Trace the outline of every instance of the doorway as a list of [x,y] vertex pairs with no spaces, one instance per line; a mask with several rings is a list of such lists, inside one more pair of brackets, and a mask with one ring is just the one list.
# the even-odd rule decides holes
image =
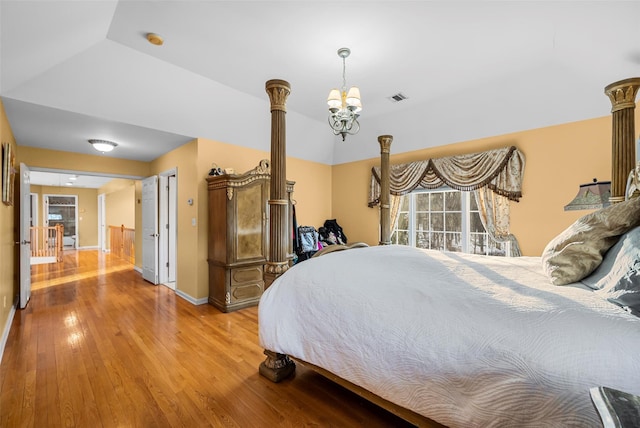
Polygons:
[[44,194],[44,220],[45,226],[50,227],[60,225],[63,227],[63,248],[68,249],[76,249],[78,240],[78,201],[76,195]]

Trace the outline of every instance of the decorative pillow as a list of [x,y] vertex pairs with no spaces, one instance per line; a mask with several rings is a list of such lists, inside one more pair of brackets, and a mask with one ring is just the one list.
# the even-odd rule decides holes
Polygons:
[[616,304],[628,309],[636,315],[640,314],[640,227],[636,227],[620,237],[619,241],[606,253],[602,263],[592,274],[580,281],[590,287],[598,290],[597,294]]
[[[580,281],[585,285],[595,290],[609,290],[613,288],[622,280],[626,277],[631,278],[638,275],[637,269],[640,262],[640,226],[632,229],[620,237],[617,243],[606,252],[600,265],[591,274]],[[640,280],[640,277],[635,280]]]
[[554,285],[563,285],[579,281],[593,272],[601,263],[605,252],[617,242],[620,236],[636,226],[640,225],[640,197],[632,200],[621,202],[583,216],[564,231],[548,243],[542,254],[543,269]]

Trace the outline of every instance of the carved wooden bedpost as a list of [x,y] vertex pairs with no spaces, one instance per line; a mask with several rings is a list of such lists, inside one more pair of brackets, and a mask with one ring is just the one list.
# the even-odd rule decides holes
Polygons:
[[[265,267],[265,289],[269,287],[275,279],[288,269],[287,252],[289,248],[290,232],[288,228],[288,202],[286,184],[286,128],[285,124],[286,100],[290,92],[290,84],[283,80],[268,80],[266,84],[266,90],[270,98],[272,119],[271,146],[271,173],[269,206],[270,210],[269,257]],[[273,382],[278,382],[290,376],[295,370],[295,363],[286,355],[267,350],[265,350],[266,359],[259,365],[259,373]]]
[[390,174],[389,159],[390,149],[393,138],[391,135],[382,135],[377,138],[381,149],[381,164],[380,217],[380,240],[379,245],[391,245],[391,236],[390,225],[391,221],[390,214]]
[[269,207],[270,219],[269,242],[269,257],[265,266],[265,289],[269,287],[275,279],[288,269],[287,253],[289,248],[290,232],[288,228],[288,204],[286,184],[286,126],[285,122],[286,108],[286,100],[290,92],[290,84],[283,80],[268,80],[266,84],[266,91],[269,96],[271,104],[270,108],[272,117],[271,134],[271,174]]
[[630,78],[612,83],[605,87],[605,94],[609,97],[612,104],[612,170],[610,203],[624,202],[627,178],[629,174],[635,167],[635,139],[634,120],[635,100],[640,84],[640,78]]

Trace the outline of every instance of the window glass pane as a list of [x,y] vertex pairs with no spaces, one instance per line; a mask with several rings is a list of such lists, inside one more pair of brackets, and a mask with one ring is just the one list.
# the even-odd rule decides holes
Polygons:
[[482,233],[471,233],[470,237],[470,241],[469,252],[475,254],[486,254],[487,250],[486,234]]
[[446,233],[445,238],[446,236],[446,250],[450,251],[461,252],[462,250],[462,233]]
[[477,200],[476,202],[475,192],[470,192],[470,210],[473,211],[478,211]]
[[484,226],[482,224],[479,213],[477,212],[471,212],[470,215],[470,231],[473,232],[485,232]]
[[400,245],[408,245],[409,243],[409,236],[407,231],[398,231],[397,234],[397,239],[398,239],[397,243]]
[[427,213],[417,213],[416,216],[415,230],[418,231],[429,231],[430,229],[429,218],[429,214]]
[[445,192],[445,207],[447,211],[460,211],[462,207],[461,202],[462,193],[458,191],[453,192]]
[[398,219],[396,229],[401,230],[407,230],[409,226],[409,214],[405,212],[406,213],[400,213]]
[[423,231],[421,232],[417,232],[416,235],[416,247],[426,249],[430,248],[429,232],[427,231]]
[[410,195],[405,195],[401,197],[400,210],[401,211],[409,211],[409,201]]
[[444,213],[432,213],[431,216],[431,230],[434,231],[443,231],[444,229]]
[[417,211],[428,211],[429,209],[429,194],[427,193],[419,193],[415,195],[416,212]]
[[431,211],[441,211],[444,209],[443,198],[443,193],[439,192],[435,192],[437,193],[429,193],[430,197],[431,205]]
[[440,251],[444,250],[444,233],[440,232],[433,232],[431,236],[431,249],[440,250]]
[[455,213],[451,213],[447,212],[445,215],[445,221],[446,231],[458,232],[462,232],[462,214],[457,212]]

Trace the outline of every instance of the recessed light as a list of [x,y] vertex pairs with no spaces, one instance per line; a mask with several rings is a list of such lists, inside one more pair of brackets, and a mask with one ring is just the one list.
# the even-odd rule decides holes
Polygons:
[[155,33],[147,33],[146,37],[148,41],[152,44],[159,46],[163,45],[164,42],[163,37]]

